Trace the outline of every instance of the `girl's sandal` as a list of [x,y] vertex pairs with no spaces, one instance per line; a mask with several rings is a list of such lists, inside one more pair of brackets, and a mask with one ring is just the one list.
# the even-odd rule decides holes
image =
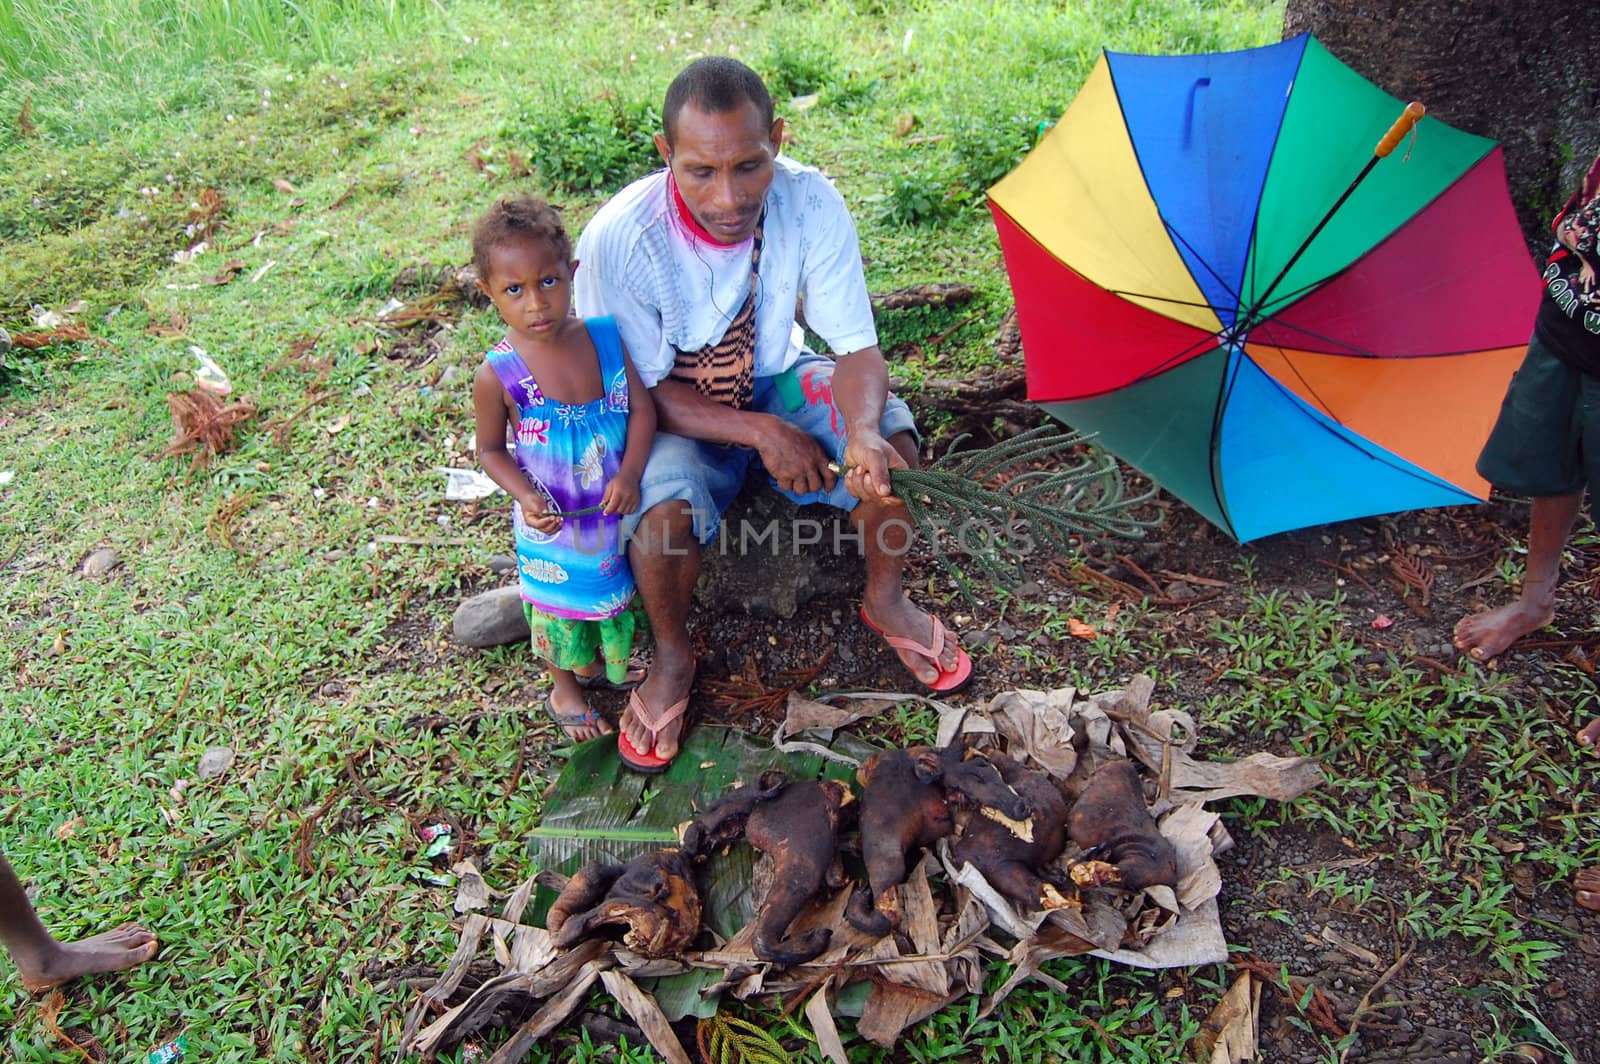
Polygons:
[[621,683],[610,681],[603,666],[591,674],[573,673],[575,679],[580,686],[586,690],[629,690],[642,682],[647,674],[645,666],[641,663],[630,661],[625,678]]
[[586,704],[584,712],[577,714],[563,714],[556,709],[553,692],[544,699],[544,708],[553,721],[562,729],[567,739],[573,742],[588,742],[574,734],[574,729],[594,729],[596,733],[593,739],[610,732],[606,721],[591,707]]

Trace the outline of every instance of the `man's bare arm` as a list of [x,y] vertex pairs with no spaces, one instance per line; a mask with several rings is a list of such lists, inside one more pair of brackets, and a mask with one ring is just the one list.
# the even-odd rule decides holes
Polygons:
[[834,401],[844,419],[848,439],[845,458],[847,467],[846,486],[858,499],[884,498],[893,494],[888,471],[906,466],[904,458],[880,435],[880,426],[889,390],[886,366],[880,348],[873,346],[839,357],[833,377]]

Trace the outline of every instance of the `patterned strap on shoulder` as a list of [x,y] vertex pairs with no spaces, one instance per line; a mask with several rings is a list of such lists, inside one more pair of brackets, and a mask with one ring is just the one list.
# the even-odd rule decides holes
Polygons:
[[509,342],[502,342],[490,350],[486,356],[492,368],[518,408],[523,409],[534,404],[535,399],[542,403],[542,396],[530,371]]
[[755,342],[755,303],[763,238],[764,210],[753,237],[750,292],[719,341],[696,351],[677,350],[670,378],[692,385],[701,395],[736,409],[744,409],[750,406],[753,394]]

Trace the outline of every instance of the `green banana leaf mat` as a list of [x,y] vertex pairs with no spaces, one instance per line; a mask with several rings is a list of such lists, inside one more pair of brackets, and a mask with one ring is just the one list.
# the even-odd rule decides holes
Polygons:
[[[604,736],[578,746],[546,797],[542,822],[529,833],[528,852],[534,871],[551,870],[570,875],[588,861],[625,862],[648,851],[677,843],[677,828],[737,783],[751,782],[763,771],[780,767],[794,780],[826,778],[853,780],[852,766],[807,755],[781,753],[764,738],[734,728],[703,726],[690,730],[681,751],[665,773],[648,777],[629,770],[620,762],[614,736]],[[713,858],[701,876],[704,921],[723,938],[732,937],[756,915],[751,893],[753,853],[747,845],[737,845]],[[701,998],[700,989],[718,980],[719,973],[700,969],[643,983],[671,1021],[686,1015],[707,1017],[716,1012],[717,1000]],[[882,748],[843,731],[828,745],[859,762]],[[542,926],[556,893],[541,885],[532,903],[531,920]]]

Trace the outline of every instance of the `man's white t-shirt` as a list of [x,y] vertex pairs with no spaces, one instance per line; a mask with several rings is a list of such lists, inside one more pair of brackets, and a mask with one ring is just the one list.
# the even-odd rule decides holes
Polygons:
[[[719,341],[749,293],[752,240],[724,247],[695,236],[686,228],[670,198],[666,169],[632,182],[599,210],[582,232],[576,251],[575,302],[580,316],[615,316],[629,355],[645,386],[654,386],[672,370],[676,350],[694,351]],[[804,349],[802,330],[796,322],[797,301],[803,299],[806,324],[836,353],[847,354],[876,345],[877,339],[855,228],[840,194],[820,171],[779,156],[767,198],[756,305],[755,376],[771,376],[791,367]]]

